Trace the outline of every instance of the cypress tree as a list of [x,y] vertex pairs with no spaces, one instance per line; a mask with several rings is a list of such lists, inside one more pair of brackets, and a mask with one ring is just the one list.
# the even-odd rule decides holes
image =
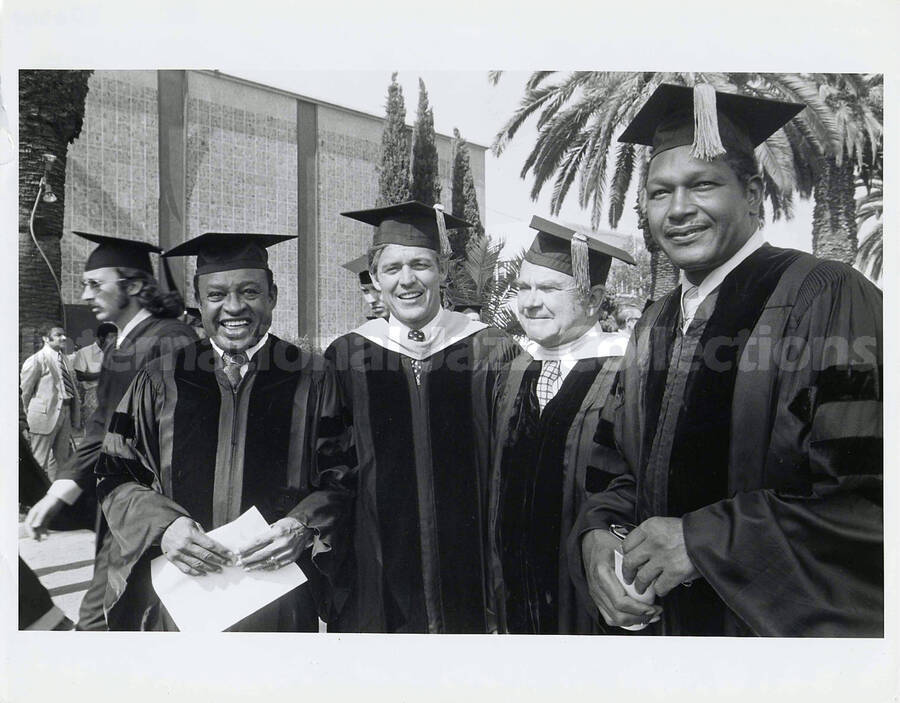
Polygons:
[[419,97],[413,148],[411,197],[428,205],[432,205],[440,202],[441,188],[432,111],[428,103],[428,97],[424,82],[419,78]]
[[449,230],[448,233],[454,257],[461,258],[465,256],[467,242],[472,236],[481,237],[485,232],[480,216],[475,185],[472,173],[468,148],[465,140],[460,135],[458,129],[454,128],[455,149],[452,172],[452,213],[474,225],[469,228]]
[[409,163],[409,142],[410,134],[406,124],[406,113],[402,89],[397,80],[397,73],[393,72],[388,91],[384,129],[382,137],[382,150],[379,180],[379,190],[376,205],[381,206],[390,205],[410,200]]

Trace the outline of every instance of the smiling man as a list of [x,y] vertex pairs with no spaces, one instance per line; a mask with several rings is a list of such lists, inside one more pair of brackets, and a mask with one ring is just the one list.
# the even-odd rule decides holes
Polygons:
[[[487,563],[484,549],[486,484],[489,445],[490,401],[499,371],[518,348],[503,332],[442,308],[440,287],[446,273],[443,214],[419,202],[410,202],[344,215],[376,227],[369,258],[371,275],[391,316],[371,321],[333,342],[325,353],[336,369],[345,416],[352,425],[353,444],[334,445],[311,480],[316,490],[301,503],[301,519],[315,530],[320,544],[313,548],[313,562],[330,581],[329,631],[436,633],[479,633],[492,628],[486,583]],[[446,227],[466,227],[465,221],[446,216]]]
[[[653,239],[682,271],[681,285],[649,308],[637,324],[612,398],[615,432],[597,430],[598,445],[619,450],[629,470],[586,501],[569,541],[569,564],[585,563],[572,574],[586,606],[610,625],[633,627],[652,620],[662,607],[662,620],[648,632],[679,635],[875,636],[883,635],[882,392],[882,303],[880,291],[849,266],[766,244],[759,226],[764,187],[753,150],[800,111],[804,106],[719,93],[704,85],[693,89],[663,84],[651,97],[619,140],[652,147],[645,190],[647,219]],[[624,553],[622,577],[640,593],[652,586],[659,601],[651,608],[628,596],[614,573],[613,552],[620,547]],[[622,543],[609,531],[612,523],[636,524]]]
[[[518,318],[529,340],[506,374],[497,406],[495,445],[491,486],[490,530],[499,626],[501,632],[524,634],[586,634],[594,631],[593,619],[577,606],[566,560],[565,542],[587,492],[602,490],[621,467],[614,452],[594,444],[593,439],[626,342],[620,334],[603,332],[598,320],[606,279],[613,257],[634,264],[631,255],[600,240],[593,233],[581,231],[535,216],[530,226],[539,231],[525,257],[516,281]],[[572,264],[580,258],[586,265],[580,268]]]
[[[275,569],[297,560],[313,538],[295,515],[320,413],[334,397],[321,359],[281,340],[269,332],[278,293],[265,249],[293,236],[206,233],[174,248],[166,256],[197,256],[194,287],[207,337],[140,372],[126,394],[112,420],[97,467],[98,495],[116,542],[110,554],[111,587],[106,604],[111,629],[173,630],[178,628],[150,586],[148,564],[160,552],[183,572],[198,578],[239,562],[245,569]],[[303,585],[229,628],[238,631],[317,631],[318,624],[308,585]],[[206,532],[233,520],[254,505],[271,527],[235,555],[207,536]]]

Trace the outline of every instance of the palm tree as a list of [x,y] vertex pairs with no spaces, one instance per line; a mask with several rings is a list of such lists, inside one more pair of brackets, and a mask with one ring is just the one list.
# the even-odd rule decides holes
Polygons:
[[856,222],[861,231],[868,222],[872,226],[863,238],[859,247],[857,265],[860,269],[865,272],[876,282],[880,280],[883,268],[883,249],[882,244],[883,222],[883,187],[881,179],[873,179],[869,185],[867,192],[856,200]]
[[[712,84],[718,90],[806,103],[807,109],[756,149],[762,170],[765,197],[774,219],[791,217],[794,192],[805,198],[812,197],[826,158],[832,158],[837,168],[848,168],[844,154],[860,152],[846,144],[858,116],[848,114],[843,124],[835,114],[835,104],[850,105],[851,88],[861,90],[867,86],[835,79],[828,90],[822,90],[824,78],[805,74],[613,72],[575,72],[561,76],[551,71],[533,73],[525,85],[525,94],[518,109],[496,135],[492,149],[498,156],[526,120],[539,113],[537,120],[538,138],[519,175],[533,174],[532,198],[536,199],[549,180],[553,179],[551,210],[556,215],[578,176],[578,201],[581,208],[590,209],[592,226],[598,227],[607,195],[609,224],[616,228],[624,211],[626,195],[636,175],[640,186],[645,178],[649,155],[647,147],[623,144],[611,149],[613,137],[628,124],[660,83],[691,85],[701,82]],[[651,298],[657,298],[676,285],[677,272],[648,235],[639,188],[636,208],[644,239],[651,256]],[[823,203],[830,203],[836,184],[827,196],[819,194]],[[496,83],[500,72],[491,72],[489,78]],[[612,177],[607,183],[607,172],[612,164]],[[824,242],[833,236],[817,237]]]
[[841,74],[819,74],[813,78],[820,86],[820,92],[833,112],[842,143],[841,151],[833,154],[824,154],[820,163],[820,171],[814,191],[815,202],[813,229],[813,250],[816,255],[853,264],[857,257],[858,212],[856,194],[859,187],[865,187],[868,192],[873,179],[881,177],[883,157],[883,79],[881,75]]
[[481,316],[482,321],[505,330],[511,334],[522,334],[521,328],[514,314],[510,311],[508,304],[515,295],[513,284],[517,276],[524,254],[520,254],[509,261],[500,261],[499,257],[504,245],[503,241],[492,241],[482,232],[474,232],[466,244],[466,257],[461,259],[451,259],[447,287],[448,302],[453,305],[474,305],[482,308]]
[[79,136],[83,122],[90,71],[42,70],[21,70],[19,74],[19,273],[21,283],[19,301],[20,343],[20,361],[31,352],[30,347],[38,325],[61,318],[62,304],[51,273],[33,243],[30,232],[31,213],[44,171],[44,153],[56,158],[48,177],[49,183],[57,198],[55,202],[41,202],[36,211],[34,226],[36,236],[58,279],[61,267],[60,243],[63,224],[67,146]]

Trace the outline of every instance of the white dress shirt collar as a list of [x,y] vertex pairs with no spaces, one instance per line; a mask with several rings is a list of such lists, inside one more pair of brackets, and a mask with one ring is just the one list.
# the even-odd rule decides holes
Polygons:
[[628,336],[603,331],[601,325],[598,321],[580,337],[572,341],[557,347],[546,348],[531,340],[526,340],[522,345],[526,352],[530,354],[533,359],[541,361],[554,360],[560,360],[561,381],[565,379],[568,374],[580,360],[588,358],[620,357],[624,355],[628,340]]
[[[424,336],[423,344],[428,344],[436,335],[438,328],[442,326],[446,312],[445,308],[440,308],[435,316],[425,325],[418,329]],[[408,339],[409,333],[413,328],[407,326],[392,315],[389,315],[388,319],[389,331],[389,336],[393,339]]]
[[[270,333],[266,332],[255,345],[242,352],[247,356],[248,363],[267,341]],[[210,338],[211,345],[221,360],[224,353],[224,351]]]
[[459,341],[486,328],[486,324],[474,321],[465,315],[441,308],[435,317],[419,330],[425,336],[422,341],[408,339],[411,328],[394,318],[370,320],[353,331],[386,349],[408,356],[414,359],[423,360]]
[[133,329],[144,320],[152,316],[152,314],[145,308],[141,308],[119,331],[117,335],[115,346],[118,349],[122,342]]
[[[722,284],[725,278],[747,258],[766,243],[765,237],[762,230],[758,229],[731,258],[711,271],[697,287],[698,293],[696,300],[697,306]],[[685,308],[684,304],[685,294],[695,286],[688,281],[683,270],[680,274],[681,292],[681,307],[683,315],[682,325],[685,330],[694,316],[684,316]]]

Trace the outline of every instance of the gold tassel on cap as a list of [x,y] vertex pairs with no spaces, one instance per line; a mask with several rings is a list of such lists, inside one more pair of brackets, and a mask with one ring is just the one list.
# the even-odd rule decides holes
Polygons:
[[590,291],[589,250],[588,241],[586,236],[580,233],[576,233],[572,235],[571,246],[572,269],[577,288],[582,295],[586,297]]
[[708,84],[698,84],[693,88],[694,108],[694,141],[690,155],[695,158],[710,161],[721,155],[726,153],[719,131],[716,101],[716,92],[713,86]]
[[448,236],[444,215],[444,208],[442,204],[438,203],[433,206],[436,213],[436,217],[439,235],[440,245],[440,251],[442,255],[447,256],[451,255],[451,248]]

